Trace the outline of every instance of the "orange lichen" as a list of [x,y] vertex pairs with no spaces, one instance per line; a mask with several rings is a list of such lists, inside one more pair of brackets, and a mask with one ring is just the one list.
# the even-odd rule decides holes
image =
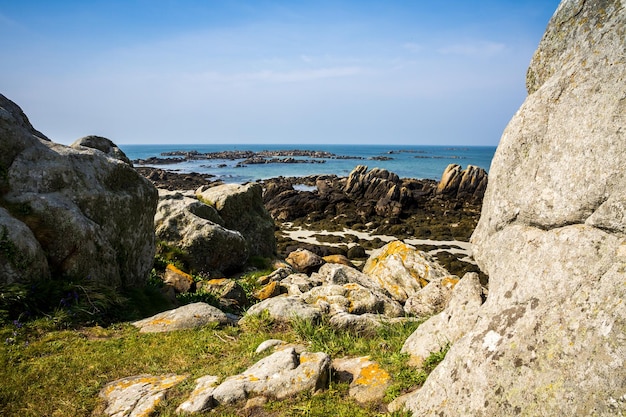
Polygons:
[[173,323],[174,322],[170,319],[162,318],[158,318],[156,319],[151,320],[147,323],[150,325],[169,325]]
[[449,289],[453,289],[459,281],[459,279],[455,277],[451,276],[447,276],[442,279],[441,284],[444,287]]
[[264,300],[272,297],[278,294],[278,290],[277,285],[279,284],[275,281],[271,282],[261,289],[255,294],[257,299],[262,300]]
[[391,377],[388,372],[383,369],[376,363],[371,363],[363,368],[362,368],[358,376],[353,383],[357,385],[374,386],[378,386],[383,385],[390,381]]
[[182,271],[172,264],[168,264],[166,267],[166,269],[171,271],[177,274],[189,279],[189,280],[193,281],[193,279],[191,275]]

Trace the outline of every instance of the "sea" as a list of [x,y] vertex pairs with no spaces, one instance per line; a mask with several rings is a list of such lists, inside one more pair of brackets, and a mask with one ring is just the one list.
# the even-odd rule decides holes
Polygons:
[[263,151],[298,150],[323,151],[333,153],[338,158],[320,158],[294,157],[294,159],[310,160],[315,158],[317,163],[274,163],[237,166],[242,160],[213,159],[191,160],[171,164],[145,165],[182,173],[195,172],[213,176],[215,180],[221,180],[226,183],[244,183],[278,177],[301,177],[314,175],[333,174],[346,177],[358,165],[367,165],[370,169],[376,167],[393,172],[402,178],[429,179],[439,180],[448,164],[458,164],[464,168],[469,165],[478,166],[488,171],[496,149],[494,146],[376,145],[315,145],[309,144],[279,145],[257,144],[252,145],[214,144],[200,144],[186,145],[180,144],[138,145],[118,145],[131,160],[144,159],[151,157],[163,157],[163,153],[175,151],[196,151],[202,153],[229,151],[248,151],[259,152]]

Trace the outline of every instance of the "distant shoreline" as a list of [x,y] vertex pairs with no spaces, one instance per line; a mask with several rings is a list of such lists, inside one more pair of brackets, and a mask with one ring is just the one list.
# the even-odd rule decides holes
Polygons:
[[156,167],[169,171],[181,173],[197,173],[210,176],[225,183],[241,183],[265,180],[278,177],[304,177],[318,175],[329,175],[346,176],[358,165],[381,168],[395,173],[402,178],[427,179],[439,180],[446,167],[450,164],[458,164],[463,166],[474,165],[488,170],[497,147],[472,146],[376,145],[232,145],[223,144],[190,145],[174,144],[170,145],[122,145],[121,148],[137,167]]

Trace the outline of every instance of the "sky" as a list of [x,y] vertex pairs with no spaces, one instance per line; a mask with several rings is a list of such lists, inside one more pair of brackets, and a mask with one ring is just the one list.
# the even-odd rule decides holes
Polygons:
[[85,135],[102,135],[119,144],[374,144],[496,146],[506,125],[526,97],[525,70],[559,1],[553,0],[480,0],[470,1],[372,0],[274,0],[0,0],[0,93],[19,104],[35,127],[56,142],[68,144]]

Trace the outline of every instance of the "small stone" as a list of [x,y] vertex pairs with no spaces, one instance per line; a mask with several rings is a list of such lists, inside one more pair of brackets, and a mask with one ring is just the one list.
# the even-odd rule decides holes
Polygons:
[[285,342],[281,340],[275,339],[270,339],[263,342],[259,345],[255,351],[257,354],[274,347],[279,346],[285,344]]
[[322,259],[327,263],[334,264],[338,264],[346,266],[353,268],[355,267],[353,263],[345,256],[344,255],[334,254],[336,255],[332,255],[324,256]]
[[176,292],[181,293],[185,293],[189,291],[193,283],[193,279],[192,276],[182,271],[173,265],[169,263],[166,267],[165,273],[163,278],[163,282],[168,285],[174,288]]
[[265,300],[276,296],[280,294],[280,287],[276,281],[272,281],[259,290],[255,293],[255,297],[259,300]]
[[309,274],[312,272],[316,271],[324,264],[324,260],[321,257],[310,251],[305,249],[298,249],[298,250],[291,252],[286,259],[286,262],[289,264],[298,272]]
[[349,395],[359,402],[364,403],[376,401],[380,401],[384,397],[385,391],[391,382],[391,377],[388,372],[381,368],[378,363],[371,361],[369,357],[348,358],[333,359],[332,366],[340,381],[350,382]]

